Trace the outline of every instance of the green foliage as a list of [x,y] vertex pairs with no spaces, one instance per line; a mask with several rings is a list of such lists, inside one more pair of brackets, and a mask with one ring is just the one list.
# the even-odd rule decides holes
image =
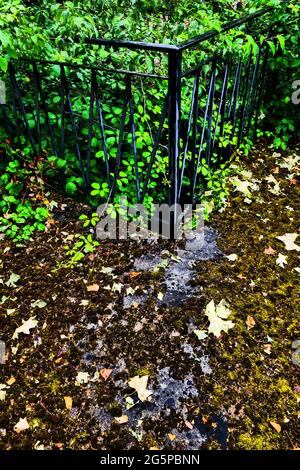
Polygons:
[[[91,37],[140,40],[152,42],[173,43],[183,41],[212,29],[220,30],[221,23],[269,5],[276,6],[275,12],[269,15],[267,22],[277,21],[273,32],[256,35],[264,21],[254,21],[246,30],[244,26],[231,30],[212,41],[205,41],[200,48],[184,54],[183,68],[192,67],[212,52],[246,54],[256,52],[267,36],[275,79],[279,77],[279,87],[270,86],[269,100],[258,121],[257,136],[268,138],[274,148],[285,150],[290,140],[296,133],[296,107],[291,104],[291,83],[297,76],[300,61],[298,47],[300,7],[296,1],[281,2],[277,0],[245,0],[241,2],[230,0],[203,1],[175,0],[168,2],[161,0],[83,0],[59,2],[54,0],[2,0],[0,20],[0,79],[6,75],[9,60],[24,56],[134,70],[164,74],[167,70],[167,57],[161,54],[87,46],[85,40]],[[133,82],[133,104],[136,122],[136,147],[140,159],[136,163],[132,149],[132,134],[126,131],[123,138],[121,168],[116,185],[116,195],[113,201],[117,208],[119,195],[126,195],[132,204],[137,202],[136,177],[144,173],[150,161],[154,138],[167,89],[167,82],[140,79]],[[110,75],[98,76],[106,138],[105,146],[95,113],[90,159],[91,189],[88,201],[94,207],[111,195],[110,183],[114,178],[114,169],[120,137],[119,126],[123,108],[124,82]],[[83,197],[85,184],[81,172],[82,168],[74,144],[70,122],[65,122],[67,136],[63,158],[49,155],[50,139],[46,132],[42,135],[40,152],[47,163],[42,174],[61,184],[63,175],[65,190],[70,196]],[[67,79],[71,85],[71,99],[80,143],[87,144],[88,134],[90,74],[86,69],[66,69]],[[154,194],[156,202],[165,202],[170,183],[168,176],[167,129],[165,124],[160,145],[152,168],[145,203],[150,209]],[[212,156],[210,169],[205,162],[199,166],[199,183],[196,189],[200,196],[207,190],[212,191],[216,208],[224,198],[224,168],[217,169],[217,152]],[[50,123],[58,123],[58,137],[62,125],[59,68],[51,65],[44,67],[43,84],[47,97]],[[31,202],[22,202],[20,210],[16,209],[18,193],[8,187],[4,204],[15,204],[15,216],[6,218],[2,228],[13,240],[16,235],[15,228],[25,223],[24,237],[31,237],[26,221],[33,217]],[[217,143],[217,150],[227,151],[237,144],[237,139],[233,135],[231,123],[226,123],[221,137],[216,106],[213,111],[213,128]],[[182,112],[184,122],[189,118],[192,81],[183,79]],[[33,97],[25,102],[26,116],[31,130],[36,133],[38,123]],[[205,107],[210,70],[208,65],[203,67],[204,79],[200,81],[199,102],[201,110]],[[32,149],[27,137],[20,135],[20,145],[25,156],[32,157]],[[252,147],[254,136],[249,133],[240,147],[247,156]],[[22,81],[23,90],[31,86],[29,75],[23,71],[18,79]],[[111,165],[107,176],[106,155]],[[37,228],[42,229],[42,221],[36,219]],[[199,114],[199,127],[203,124],[203,115]],[[45,117],[40,115],[41,124],[45,128]],[[184,189],[189,190],[188,181],[183,181]],[[124,126],[129,129],[129,115]],[[139,190],[143,191],[143,177]],[[6,137],[1,130],[1,139]],[[203,145],[203,156],[207,148]],[[188,151],[187,160],[192,158]]]
[[35,231],[44,231],[46,228],[45,222],[49,216],[49,211],[42,201],[46,201],[43,195],[43,182],[37,171],[25,164],[21,164],[19,160],[14,159],[6,163],[1,163],[0,190],[1,194],[0,205],[0,232],[17,243],[29,240]]
[[[66,260],[57,262],[56,267],[53,271],[55,272],[63,268],[74,268],[81,260],[85,258],[86,254],[90,254],[94,252],[100,244],[98,241],[93,238],[92,234],[86,235],[75,234],[74,239],[70,244],[64,247]],[[82,221],[82,215],[81,218]]]

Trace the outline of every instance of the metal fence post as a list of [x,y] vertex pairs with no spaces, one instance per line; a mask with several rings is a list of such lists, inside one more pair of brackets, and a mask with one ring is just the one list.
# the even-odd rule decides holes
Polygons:
[[181,83],[182,61],[182,52],[178,49],[168,51],[168,79],[169,107],[168,121],[169,131],[169,176],[170,180],[169,203],[171,205],[175,204],[174,217],[174,223],[177,219],[176,204],[178,201],[179,177],[178,179],[179,170],[180,140],[181,103]]

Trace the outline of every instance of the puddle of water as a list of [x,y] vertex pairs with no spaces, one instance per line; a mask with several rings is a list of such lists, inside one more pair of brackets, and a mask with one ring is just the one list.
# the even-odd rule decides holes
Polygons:
[[[217,246],[218,232],[205,226],[204,232],[195,234],[186,241],[185,249],[177,249],[174,256],[169,260],[165,258],[166,252],[153,256],[144,254],[134,262],[134,267],[135,271],[151,271],[161,267],[165,267],[165,285],[166,289],[164,297],[160,304],[168,306],[174,306],[182,304],[185,300],[197,294],[198,288],[190,286],[190,282],[196,274],[195,267],[196,262],[200,261],[217,259],[224,255]],[[126,308],[136,301],[130,296],[124,299],[125,304],[124,308]],[[143,296],[140,302],[145,303],[147,296]]]

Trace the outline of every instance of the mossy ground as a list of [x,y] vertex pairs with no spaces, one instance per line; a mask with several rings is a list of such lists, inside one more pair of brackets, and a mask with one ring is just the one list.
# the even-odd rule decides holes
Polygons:
[[[147,250],[156,253],[157,247],[142,243],[105,241],[76,268],[53,271],[57,261],[63,259],[67,235],[82,231],[78,218],[83,208],[69,199],[63,209],[59,206],[49,231],[25,247],[17,249],[2,241],[1,275],[3,282],[0,295],[10,296],[1,306],[1,340],[6,342],[7,362],[1,366],[1,383],[5,384],[13,377],[16,381],[7,387],[5,400],[0,402],[0,449],[112,449],[189,448],[189,436],[205,436],[200,448],[259,449],[295,449],[300,447],[300,387],[299,370],[291,363],[291,343],[300,337],[299,304],[300,297],[299,274],[294,268],[300,267],[299,251],[288,251],[276,237],[289,233],[299,233],[299,179],[289,177],[289,171],[278,167],[278,163],[268,150],[254,151],[246,165],[260,182],[260,191],[253,192],[251,205],[241,193],[232,191],[226,210],[213,216],[210,224],[220,232],[218,245],[225,255],[238,254],[234,262],[225,257],[217,261],[198,262],[193,285],[199,286],[199,294],[180,306],[169,308],[157,303],[157,294],[163,290],[164,270],[157,273],[144,272],[137,276],[130,276],[135,259]],[[164,406],[158,410],[152,403],[139,403],[128,413],[124,407],[124,397],[133,395],[126,382],[133,376],[149,375],[149,386],[153,391],[159,389],[158,372],[167,367],[179,388],[188,375],[199,395],[180,397],[180,408]],[[234,328],[219,338],[211,336],[200,342],[191,329],[191,324],[201,329],[208,327],[203,309],[212,298],[217,302],[226,298],[233,313]],[[137,288],[136,294],[153,289],[146,303],[123,310],[123,297],[128,287]],[[12,338],[15,329],[31,316],[37,317],[38,325],[28,336],[21,334],[17,340]],[[86,384],[76,385],[76,376],[80,371],[89,373],[90,379],[105,367],[113,371],[107,380],[97,376]],[[271,174],[275,176],[280,185],[280,194],[273,194],[264,178]],[[26,417],[30,428],[17,434],[14,428],[19,419]],[[21,276],[16,288],[6,287],[5,283],[12,272]],[[206,358],[213,373],[204,372],[196,356]],[[275,263],[279,252],[289,257],[284,269]],[[31,303],[39,298],[48,303],[45,308],[31,307]],[[113,418],[129,414],[129,422],[121,425]],[[72,397],[72,411],[66,409],[64,397]],[[114,268],[113,277],[102,272],[103,266]],[[98,292],[87,292],[87,285],[99,284]],[[193,358],[182,346],[189,345],[196,354]],[[165,242],[163,247],[174,251],[174,244]],[[112,290],[115,283],[121,284],[121,293]],[[255,323],[249,330],[247,317],[252,317]],[[264,252],[269,246],[275,251],[272,255]],[[299,174],[299,167],[292,171]]]

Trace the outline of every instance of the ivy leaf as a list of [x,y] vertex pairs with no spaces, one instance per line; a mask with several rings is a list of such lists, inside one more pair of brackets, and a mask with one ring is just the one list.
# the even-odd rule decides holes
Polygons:
[[213,334],[217,337],[220,337],[222,331],[227,333],[230,329],[234,327],[234,323],[227,318],[232,314],[227,303],[224,299],[216,306],[213,299],[210,301],[205,310],[205,314],[208,318],[210,322],[209,329],[208,327],[208,332]]

